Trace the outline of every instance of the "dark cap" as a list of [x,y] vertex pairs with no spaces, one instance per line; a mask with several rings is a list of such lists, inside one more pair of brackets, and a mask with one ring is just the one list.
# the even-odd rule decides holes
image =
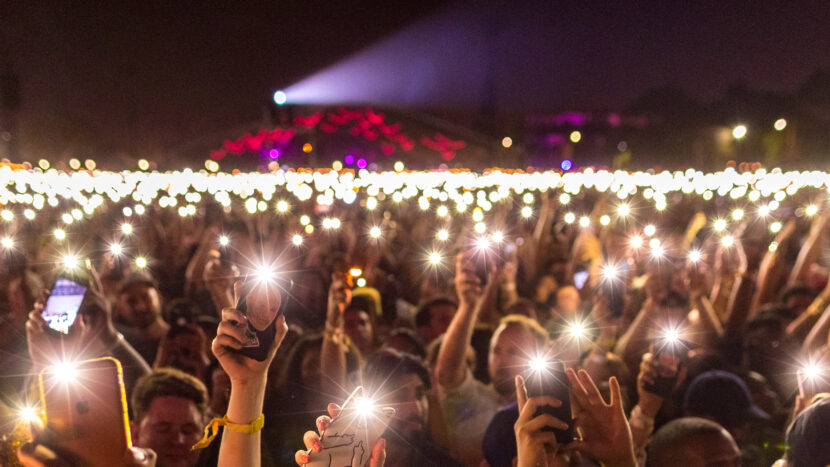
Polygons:
[[132,271],[126,278],[120,290],[120,293],[124,293],[127,289],[135,285],[140,284],[145,285],[149,287],[157,289],[158,285],[156,281],[148,272],[144,271]]
[[830,423],[830,397],[825,397],[811,405],[799,414],[789,427],[786,434],[787,456],[788,465],[793,467],[818,466],[825,466],[830,464],[830,445],[827,441],[827,428]]
[[741,426],[753,419],[769,420],[769,415],[753,404],[750,392],[742,379],[733,373],[719,370],[713,370],[701,374],[692,381],[686,392],[683,402],[683,408],[690,415],[711,417],[727,429]]

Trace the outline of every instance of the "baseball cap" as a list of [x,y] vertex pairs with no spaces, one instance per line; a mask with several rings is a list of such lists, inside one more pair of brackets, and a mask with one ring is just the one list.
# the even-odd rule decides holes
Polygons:
[[754,404],[747,386],[741,378],[732,373],[719,370],[712,370],[701,374],[692,381],[685,394],[683,402],[683,408],[688,414],[698,416],[707,416],[712,418],[727,429],[738,427],[752,420],[769,420],[770,416]]

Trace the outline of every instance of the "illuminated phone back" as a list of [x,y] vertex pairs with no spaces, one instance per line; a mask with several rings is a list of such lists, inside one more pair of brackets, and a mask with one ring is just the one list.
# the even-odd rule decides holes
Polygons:
[[374,445],[381,436],[396,413],[393,408],[374,406],[367,410],[361,410],[356,403],[357,395],[361,389],[357,388],[349,397],[344,404],[341,413],[335,417],[321,436],[322,451],[318,452],[309,451],[309,462],[305,465],[309,467],[363,467],[369,463]]
[[60,449],[67,451],[77,456],[77,465],[86,467],[122,466],[125,452],[131,445],[127,406],[121,365],[116,359],[108,357],[79,362],[71,367],[47,368],[39,374],[39,384],[44,420],[51,443]]

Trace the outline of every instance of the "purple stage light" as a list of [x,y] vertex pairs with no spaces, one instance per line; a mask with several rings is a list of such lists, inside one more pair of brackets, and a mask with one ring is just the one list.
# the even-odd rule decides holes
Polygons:
[[362,158],[359,158],[357,162],[357,167],[361,169],[362,169],[366,168],[367,164],[366,160]]
[[280,157],[280,154],[278,150],[276,149],[272,149],[269,151],[269,155],[271,159],[276,159]]
[[350,165],[354,164],[354,156],[350,154],[347,154],[344,159],[345,164]]

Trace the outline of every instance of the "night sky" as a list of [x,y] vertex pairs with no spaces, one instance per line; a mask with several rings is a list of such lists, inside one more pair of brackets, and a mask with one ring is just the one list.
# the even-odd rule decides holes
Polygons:
[[[544,110],[616,109],[650,87],[674,84],[701,98],[712,98],[731,84],[742,83],[754,88],[788,93],[820,67],[830,68],[830,8],[823,2],[636,2],[617,2],[611,7],[598,2],[488,2],[465,2],[444,6],[449,2],[427,1],[390,2],[276,1],[259,4],[235,2],[224,8],[206,8],[183,2],[82,2],[62,1],[40,2],[10,0],[0,3],[0,65],[9,64],[21,80],[23,104],[18,115],[21,154],[30,158],[71,153],[100,158],[119,153],[158,159],[187,144],[261,120],[271,94],[323,69],[411,25],[437,18],[463,18],[465,10],[473,17],[485,11],[496,29],[498,108]],[[421,46],[440,50],[425,37]],[[476,109],[476,102],[453,103]],[[440,81],[439,68],[429,76]],[[422,106],[433,107],[438,104],[424,101]],[[393,59],[407,61],[407,53]]]

